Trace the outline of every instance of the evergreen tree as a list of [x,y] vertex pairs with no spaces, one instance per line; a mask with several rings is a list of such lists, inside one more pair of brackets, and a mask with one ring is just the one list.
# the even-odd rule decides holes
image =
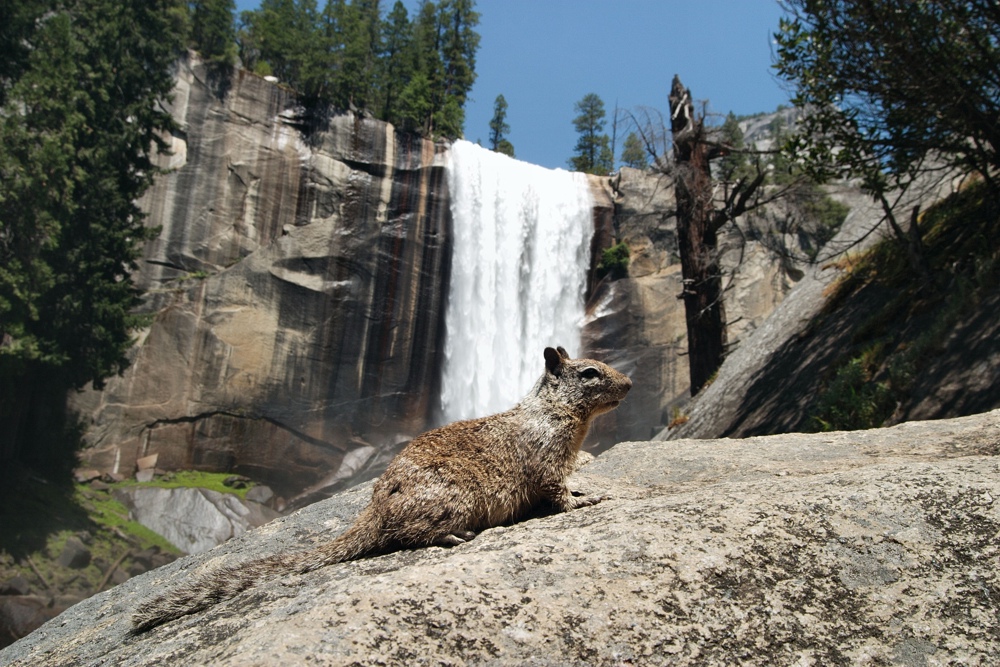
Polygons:
[[607,174],[613,169],[613,157],[611,153],[609,137],[602,132],[606,123],[604,103],[598,95],[590,92],[574,105],[578,115],[573,121],[574,127],[580,136],[575,147],[576,154],[569,160],[569,164],[574,170],[593,174]]
[[[443,0],[438,4],[425,0],[421,5],[414,25],[409,60],[414,76],[404,93],[410,114],[418,107],[428,109],[428,115],[414,129],[426,136],[437,135],[454,138],[462,135],[464,120],[464,107],[468,93],[475,80],[475,57],[480,38],[474,29],[480,17],[474,10],[472,0]],[[430,96],[426,101],[417,98],[424,94]],[[409,117],[406,122],[411,125],[415,119]]]
[[647,155],[643,145],[637,133],[632,132],[626,137],[621,157],[621,161],[623,165],[638,169],[647,169],[649,164]]
[[0,105],[4,104],[9,87],[19,79],[28,65],[31,48],[30,39],[36,27],[36,23],[48,11],[50,3],[44,0],[4,0],[0,14],[0,54],[4,54],[0,59]]
[[341,111],[350,108],[367,109],[403,130],[429,136],[461,137],[466,98],[475,78],[474,66],[479,37],[473,28],[479,23],[473,0],[442,0],[437,4],[428,0],[422,1],[416,18],[412,23],[402,2],[397,1],[384,21],[380,17],[380,0],[327,0],[322,12],[317,12],[315,0],[263,0],[259,9],[241,14],[239,37],[240,57],[259,74],[273,74],[296,89],[307,110],[325,112],[328,106]]
[[429,131],[426,126],[432,116],[433,108],[431,100],[431,85],[425,73],[417,71],[403,90],[399,98],[398,117],[395,123],[402,131],[425,134]]
[[401,0],[397,0],[382,25],[379,58],[379,74],[377,78],[379,88],[378,105],[378,116],[388,122],[396,122],[400,94],[412,75],[412,66],[407,57],[413,37],[413,31],[406,8]]
[[[725,181],[735,181],[748,176],[752,176],[754,172],[749,163],[745,150],[744,134],[734,113],[730,112],[727,116],[720,130],[721,136],[721,141],[726,147],[725,153],[719,161],[721,179]],[[780,143],[776,138],[775,144]]]
[[510,130],[509,126],[506,122],[506,116],[508,105],[503,95],[499,94],[495,100],[493,117],[489,124],[490,128],[490,136],[489,141],[491,150],[505,154],[514,157],[513,145],[507,140],[506,135]]
[[261,59],[260,41],[254,25],[257,15],[256,11],[248,10],[240,13],[237,19],[235,33],[238,57],[243,67],[248,70],[262,76],[267,76],[273,73],[269,64]]
[[20,33],[25,49],[13,52],[21,61],[5,68],[5,103],[0,112],[0,460],[19,459],[42,463],[58,458],[60,441],[52,434],[67,389],[102,384],[106,377],[125,368],[138,296],[128,276],[139,254],[138,244],[149,236],[136,202],[158,172],[151,161],[154,148],[167,149],[160,136],[173,128],[173,122],[160,103],[171,94],[174,83],[170,70],[183,45],[183,2],[167,0],[67,0],[45,3],[45,13]]
[[[401,94],[400,125],[404,130],[417,132],[428,137],[433,132],[433,113],[440,106],[441,100],[438,92],[443,87],[444,65],[441,54],[442,32],[438,16],[438,9],[434,2],[425,0],[420,4],[417,16],[413,23],[413,37],[406,57],[413,75]],[[423,114],[417,117],[417,113]]]
[[333,79],[333,94],[331,100],[337,108],[344,109],[351,107],[368,108],[374,101],[373,91],[375,86],[374,78],[376,71],[375,63],[376,55],[380,48],[380,31],[379,4],[378,0],[353,0],[348,4],[340,3],[339,35],[342,50]]
[[326,67],[310,68],[309,65],[315,63],[316,45],[320,39],[317,31],[318,17],[315,0],[262,0],[259,10],[244,13],[242,19],[258,52],[258,73],[260,63],[266,63],[267,71],[296,88],[306,97],[314,97],[322,88]]
[[199,52],[204,60],[215,66],[230,67],[234,64],[237,54],[234,18],[235,0],[194,0],[191,4],[191,40],[193,48]]
[[435,114],[434,125],[436,133],[452,138],[462,136],[464,122],[464,107],[468,94],[475,81],[475,59],[480,37],[474,30],[479,21],[479,14],[474,12],[474,0],[442,0],[439,7],[439,20],[441,24],[443,76],[440,91],[435,91],[439,111]]

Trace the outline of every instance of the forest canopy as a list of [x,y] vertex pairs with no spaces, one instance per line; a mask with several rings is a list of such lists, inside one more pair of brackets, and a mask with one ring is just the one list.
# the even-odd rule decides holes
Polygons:
[[150,234],[143,224],[144,216],[135,203],[158,173],[151,159],[156,150],[166,150],[162,137],[175,123],[162,104],[174,87],[172,67],[184,47],[188,6],[179,0],[24,0],[5,4],[0,23],[0,163],[0,461],[19,457],[48,462],[47,449],[58,449],[59,405],[68,390],[92,383],[99,387],[106,377],[125,368],[136,316],[131,313],[139,295],[129,278],[143,242]]
[[871,2],[785,0],[786,15],[775,35],[778,74],[795,87],[794,104],[808,110],[793,150],[816,176],[860,176],[871,190],[885,189],[884,181],[905,179],[924,168],[928,156],[964,171],[977,173],[990,183],[1000,164],[1000,5],[994,0],[875,0]]
[[245,67],[263,75],[273,75],[296,90],[307,108],[314,110],[364,110],[406,132],[414,132],[426,136],[460,137],[463,131],[466,99],[476,78],[475,61],[480,38],[475,29],[480,19],[472,0],[424,0],[412,19],[400,0],[383,16],[380,0],[328,0],[320,10],[315,0],[264,0],[258,9],[241,13],[236,37],[240,59]]

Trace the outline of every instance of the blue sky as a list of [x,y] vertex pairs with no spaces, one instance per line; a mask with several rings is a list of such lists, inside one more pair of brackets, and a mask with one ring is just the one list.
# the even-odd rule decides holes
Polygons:
[[[772,35],[782,12],[776,0],[478,0],[480,45],[476,62],[477,80],[466,108],[465,138],[486,143],[496,95],[503,94],[509,106],[507,120],[517,158],[551,168],[565,168],[578,138],[572,124],[574,103],[590,92],[603,98],[609,118],[615,106],[632,111],[645,106],[665,110],[672,76],[678,74],[697,100],[708,100],[711,112],[746,114],[771,110],[788,101],[788,93],[772,74]],[[257,7],[257,0],[237,0],[239,10]],[[403,0],[413,16],[419,1]],[[382,0],[388,9],[395,0]]]

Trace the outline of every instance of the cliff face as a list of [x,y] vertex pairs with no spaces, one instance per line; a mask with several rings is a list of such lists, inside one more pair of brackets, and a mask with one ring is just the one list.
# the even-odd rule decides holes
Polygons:
[[[448,146],[394,133],[392,126],[352,115],[332,117],[326,127],[303,132],[291,93],[241,70],[227,82],[214,81],[195,56],[179,64],[172,110],[181,128],[171,139],[172,154],[161,159],[173,171],[159,178],[141,204],[161,234],[147,246],[136,281],[146,291],[151,325],[140,334],[132,366],[102,392],[87,392],[74,398],[75,407],[90,420],[85,466],[130,475],[137,459],[157,453],[158,468],[224,470],[248,475],[300,504],[377,474],[402,442],[434,424],[439,403],[445,301],[449,282],[452,225],[446,174]],[[688,377],[680,267],[677,256],[672,183],[666,177],[626,168],[614,179],[590,177],[595,212],[590,294],[582,349],[632,375],[636,387],[622,408],[598,421],[588,447],[599,450],[619,441],[646,437],[671,420],[671,408],[687,399]],[[727,255],[727,266],[738,269],[726,303],[732,341],[759,324],[783,297],[797,275],[752,241],[742,252]],[[601,250],[622,239],[633,253],[628,278],[609,282],[596,279]]]
[[421,430],[437,394],[436,381],[443,310],[441,283],[447,284],[450,217],[444,182],[444,146],[394,134],[390,125],[351,116],[334,117],[323,131],[300,134],[292,95],[258,77],[238,70],[224,95],[209,81],[204,66],[194,60],[180,63],[173,112],[182,128],[171,140],[174,154],[163,159],[175,171],[159,179],[141,203],[162,234],[147,247],[137,283],[148,291],[152,325],[141,334],[131,368],[101,391],[77,396],[76,406],[91,419],[87,465],[130,473],[137,458],[157,452],[159,468],[233,469],[265,482],[288,496],[308,485],[355,475],[402,434]]
[[[621,407],[595,423],[595,436],[602,444],[650,437],[672,421],[675,412],[690,399],[684,302],[677,297],[683,292],[681,266],[678,252],[673,181],[668,176],[623,167],[615,178],[602,180],[594,189],[605,191],[597,201],[613,201],[610,221],[598,226],[598,233],[626,242],[631,252],[627,279],[597,282],[589,298],[588,313],[583,332],[583,349],[630,375],[635,387]],[[730,346],[734,349],[765,321],[804,274],[805,265],[789,259],[782,260],[759,240],[727,225],[720,237],[721,263],[728,280],[724,300]]]

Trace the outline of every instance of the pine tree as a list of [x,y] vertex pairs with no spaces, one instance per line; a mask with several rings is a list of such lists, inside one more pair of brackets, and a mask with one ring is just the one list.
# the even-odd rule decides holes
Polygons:
[[647,169],[649,164],[647,155],[644,147],[638,135],[634,131],[626,137],[621,156],[621,161],[623,165],[638,169]]
[[[428,110],[428,116],[420,121],[416,129],[425,136],[437,135],[454,138],[462,135],[464,120],[464,107],[468,93],[475,80],[475,57],[480,38],[473,28],[478,24],[479,16],[474,10],[472,0],[443,0],[438,4],[428,1],[422,3],[413,26],[413,39],[408,56],[415,77],[421,76],[420,82],[411,81],[405,93],[409,114],[418,106]],[[416,97],[425,93],[430,98],[425,102]],[[415,119],[409,117],[406,124],[411,124]]]
[[441,53],[441,27],[438,20],[438,8],[432,1],[424,0],[419,7],[417,15],[413,22],[412,39],[408,50],[404,55],[412,75],[401,93],[399,125],[404,131],[417,132],[428,137],[433,132],[433,113],[441,103],[435,92],[441,89],[444,69]]
[[401,131],[425,134],[430,131],[427,126],[432,115],[433,109],[431,98],[431,86],[426,75],[422,72],[417,72],[413,76],[400,95],[398,107],[398,118],[396,124]]
[[376,55],[380,48],[380,33],[379,0],[353,0],[348,4],[341,3],[339,20],[338,24],[342,49],[333,78],[333,94],[331,100],[338,109],[346,109],[351,107],[366,108],[374,102],[375,75],[376,71],[375,62]]
[[[756,173],[751,167],[745,151],[745,144],[743,132],[735,115],[731,111],[727,116],[721,128],[721,141],[726,147],[724,155],[719,161],[721,179],[725,181],[735,181],[745,177],[752,176]],[[775,141],[776,146],[779,141]]]
[[139,243],[150,236],[136,202],[158,172],[151,161],[154,148],[166,149],[161,136],[175,127],[161,104],[175,86],[170,70],[183,45],[183,3],[165,0],[67,0],[47,5],[44,20],[36,21],[20,35],[28,47],[20,52],[21,62],[5,71],[17,73],[4,82],[6,101],[0,114],[0,460],[20,458],[38,463],[59,459],[61,441],[53,433],[67,389],[102,384],[106,377],[125,368],[138,296],[128,276],[139,254]]
[[378,114],[381,119],[396,124],[398,117],[399,96],[412,75],[412,65],[407,57],[413,37],[413,31],[406,8],[401,0],[397,0],[382,25],[379,56],[378,95]]
[[213,65],[231,68],[235,61],[237,52],[234,18],[235,0],[194,0],[191,4],[191,40],[193,48],[199,52],[204,60]]
[[574,127],[580,136],[575,147],[576,153],[569,161],[570,166],[577,171],[595,174],[607,174],[613,167],[613,157],[611,153],[609,137],[602,132],[606,123],[604,103],[598,95],[590,92],[574,105],[578,115],[573,121]]
[[439,110],[435,115],[434,125],[439,134],[452,138],[462,136],[464,124],[464,108],[467,96],[475,81],[475,58],[481,36],[473,30],[479,21],[479,14],[474,12],[474,0],[442,0],[439,6],[439,20],[442,25],[442,60],[444,68],[441,90],[437,92]]
[[262,0],[259,10],[244,13],[242,19],[259,54],[258,62],[267,64],[267,70],[275,76],[294,87],[307,97],[314,97],[324,86],[326,62],[315,68],[316,46],[319,36],[317,31],[318,17],[315,0]]
[[490,135],[489,142],[491,150],[513,157],[514,153],[513,145],[507,140],[506,135],[510,130],[510,126],[506,122],[506,116],[508,105],[503,95],[499,94],[495,100],[493,117],[489,124],[490,128]]
[[296,89],[309,114],[352,108],[371,111],[403,131],[417,132],[425,136],[459,137],[463,133],[465,101],[475,79],[474,65],[479,36],[473,28],[479,23],[473,0],[442,0],[439,4],[426,0],[421,3],[416,19],[411,22],[404,4],[398,0],[384,21],[380,17],[380,0],[327,0],[321,13],[316,11],[316,0],[263,0],[259,9],[241,14],[239,36],[240,57],[258,73],[273,74]]

